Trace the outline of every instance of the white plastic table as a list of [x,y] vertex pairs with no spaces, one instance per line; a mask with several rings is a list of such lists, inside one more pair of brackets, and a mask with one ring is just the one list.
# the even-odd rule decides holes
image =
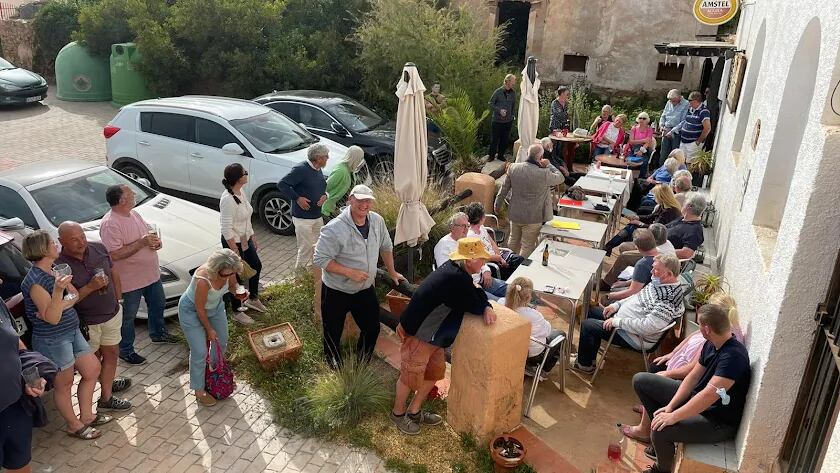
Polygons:
[[554,216],[552,220],[556,221],[577,223],[581,228],[576,230],[555,228],[548,223],[543,224],[540,230],[540,234],[549,237],[563,241],[571,239],[586,242],[595,248],[599,248],[603,246],[608,226],[608,224],[559,216]]

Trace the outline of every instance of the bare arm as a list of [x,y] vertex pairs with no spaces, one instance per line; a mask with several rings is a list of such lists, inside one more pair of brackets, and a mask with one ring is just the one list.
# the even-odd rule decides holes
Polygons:
[[711,131],[710,120],[706,119],[708,120],[703,120],[703,129],[700,136],[695,144],[700,145],[703,143],[710,132]]
[[[680,421],[701,413],[713,405],[719,397],[715,388],[722,388],[727,390],[734,385],[734,380],[717,376],[713,376],[707,385],[696,395],[681,407],[674,411],[677,421]],[[687,380],[680,384],[685,384]]]
[[678,259],[689,259],[693,257],[696,251],[688,247],[682,247],[684,248],[676,249],[675,253]]
[[19,350],[26,350],[27,348],[25,344],[19,338],[19,344],[18,342]]
[[672,379],[685,379],[691,371],[695,364],[699,364],[698,361],[702,350],[698,350],[697,352],[691,361],[683,366],[680,367],[673,370],[667,370],[663,372],[662,371],[662,375]]
[[121,280],[116,270],[113,267],[111,270],[111,278],[113,282],[115,291],[115,296],[118,300],[122,299]]
[[705,369],[699,362],[695,362],[689,366],[692,367],[690,372],[680,384],[678,389],[665,409],[669,412],[673,412],[675,410],[675,406],[682,404],[690,395],[692,389],[697,383],[702,376]]
[[151,247],[153,238],[150,234],[145,236],[131,243],[109,253],[113,261],[116,261],[128,258],[132,256],[145,247]]
[[194,296],[195,299],[194,304],[199,321],[208,333],[213,330],[213,328],[209,321],[205,306],[207,301],[210,285],[209,281],[202,279],[198,279],[196,282],[196,286]]
[[45,288],[37,284],[32,286],[30,290],[30,295],[38,310],[38,317],[50,324],[55,325],[59,323],[64,309],[63,290],[57,282],[51,294],[47,292]]

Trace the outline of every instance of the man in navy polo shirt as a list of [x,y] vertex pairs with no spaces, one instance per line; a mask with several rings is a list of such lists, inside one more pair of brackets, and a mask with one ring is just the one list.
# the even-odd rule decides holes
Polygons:
[[703,95],[698,91],[694,91],[689,94],[689,109],[682,122],[678,125],[680,140],[681,141],[680,148],[685,153],[686,163],[691,163],[701,149],[704,142],[711,129],[711,115],[709,110],[703,103]]
[[322,169],[326,166],[329,156],[329,150],[324,144],[316,143],[310,146],[307,152],[307,160],[296,165],[290,171],[278,184],[278,188],[292,203],[292,216],[298,248],[295,264],[295,269],[302,267],[309,266],[312,262],[314,247],[323,226],[321,208],[327,198],[326,191],[326,181]]
[[645,449],[645,454],[656,461],[644,473],[668,473],[672,471],[676,443],[718,443],[734,438],[738,430],[751,380],[750,364],[747,349],[732,334],[727,308],[712,304],[705,304],[698,311],[699,329],[706,340],[699,358],[688,375],[682,382],[651,373],[637,373],[633,379],[633,387],[652,420],[651,445]]

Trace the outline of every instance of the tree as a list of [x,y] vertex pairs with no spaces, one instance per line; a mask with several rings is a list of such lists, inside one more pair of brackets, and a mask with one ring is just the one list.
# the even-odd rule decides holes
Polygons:
[[486,25],[478,23],[465,9],[436,8],[429,0],[372,0],[370,12],[365,16],[353,37],[361,48],[358,60],[365,79],[361,84],[362,92],[374,106],[389,112],[396,111],[397,101],[394,95],[396,84],[405,62],[414,62],[425,82],[440,81],[444,89],[458,87],[463,89],[476,109],[485,110],[492,90],[501,84],[505,72],[494,65],[501,43],[503,28],[497,27],[487,30]]
[[79,28],[73,35],[74,40],[84,42],[91,54],[106,57],[110,56],[111,44],[129,42],[134,39],[134,32],[129,28],[128,21],[129,17],[128,8],[130,1],[124,0],[102,0],[98,2],[85,3],[81,8],[78,16]]
[[70,42],[72,33],[79,28],[78,16],[80,8],[75,1],[60,0],[47,3],[44,7],[39,10],[34,19],[34,30],[37,47],[38,61],[43,70],[53,71],[56,57],[61,48]]

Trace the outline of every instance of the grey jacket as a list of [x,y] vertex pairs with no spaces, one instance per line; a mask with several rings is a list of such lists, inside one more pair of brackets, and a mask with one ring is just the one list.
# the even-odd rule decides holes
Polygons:
[[501,209],[508,194],[512,191],[508,216],[510,222],[518,224],[532,224],[543,223],[553,218],[553,208],[551,200],[551,187],[564,183],[564,176],[551,164],[544,168],[530,161],[517,163],[511,164],[507,172],[504,184],[495,198],[494,207],[497,213]]
[[[371,287],[374,283],[380,251],[393,251],[393,244],[384,220],[379,214],[372,212],[368,213],[369,229],[368,237],[366,241],[354,224],[348,207],[322,228],[314,253],[313,263],[323,269],[322,282],[332,289],[352,294]],[[342,265],[350,268],[364,271],[368,273],[368,279],[363,282],[357,282],[344,276],[327,271],[326,266],[333,260]]]
[[[504,85],[495,90],[490,99],[489,103],[492,113],[491,122],[506,123],[514,120],[514,107],[516,100],[516,93],[514,88],[506,92]],[[501,108],[507,110],[506,116],[502,117],[500,113]]]

